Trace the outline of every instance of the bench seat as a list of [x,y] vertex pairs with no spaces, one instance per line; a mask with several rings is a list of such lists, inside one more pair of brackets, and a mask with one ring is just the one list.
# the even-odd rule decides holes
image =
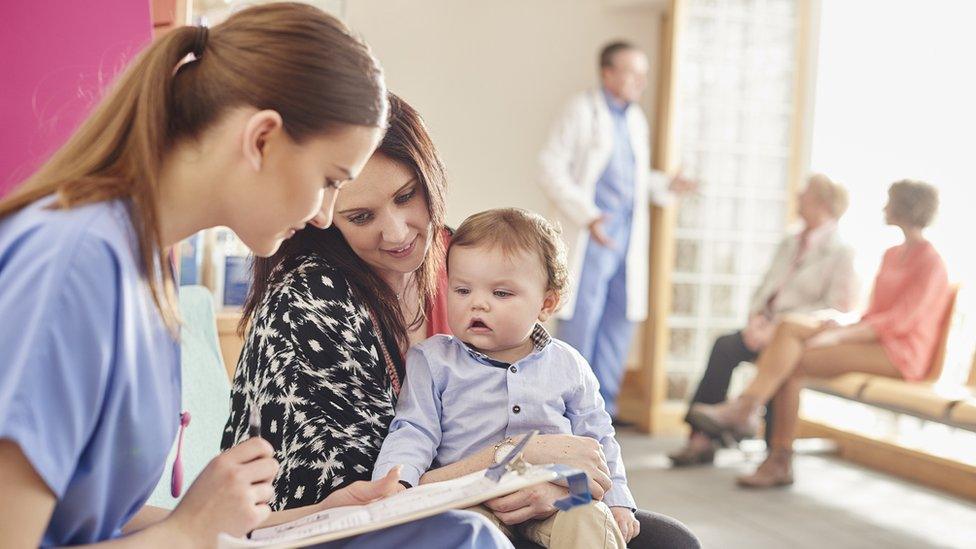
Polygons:
[[958,403],[950,410],[949,419],[955,425],[971,430],[976,431],[976,397],[974,397]]
[[849,399],[855,400],[859,399],[861,392],[868,382],[873,377],[869,374],[853,372],[845,374],[832,378],[812,378],[806,381],[806,387],[815,391]]
[[862,391],[859,400],[869,404],[938,421],[945,421],[948,410],[955,404],[965,399],[970,395],[964,387],[945,387],[928,382],[907,382],[903,380],[881,377],[872,377]]

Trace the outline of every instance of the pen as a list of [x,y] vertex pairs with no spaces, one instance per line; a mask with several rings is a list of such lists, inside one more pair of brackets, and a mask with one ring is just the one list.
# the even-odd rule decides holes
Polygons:
[[260,409],[256,403],[252,403],[250,408],[248,428],[248,434],[250,438],[257,438],[261,437],[261,426]]

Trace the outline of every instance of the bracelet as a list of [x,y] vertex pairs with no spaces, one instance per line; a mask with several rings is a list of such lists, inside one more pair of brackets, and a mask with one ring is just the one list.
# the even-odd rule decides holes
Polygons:
[[494,456],[497,451],[504,445],[509,444],[516,445],[515,441],[513,437],[508,437],[497,443],[493,447],[492,456]]
[[507,445],[514,448],[516,444],[513,437],[509,437],[497,443],[493,447],[491,457],[491,461],[494,465],[498,463],[498,452],[502,447]]

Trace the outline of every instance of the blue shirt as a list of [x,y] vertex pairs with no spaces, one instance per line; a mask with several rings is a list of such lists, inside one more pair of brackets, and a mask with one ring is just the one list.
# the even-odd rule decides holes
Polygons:
[[630,107],[630,103],[622,104],[605,90],[602,91],[608,107],[613,127],[613,145],[609,162],[596,184],[594,203],[602,211],[610,214],[629,215],[633,208],[636,167],[636,159],[630,139],[630,131],[627,119],[627,112]]
[[567,343],[550,338],[539,325],[534,336],[536,348],[530,355],[512,364],[499,363],[472,349],[453,336],[437,335],[409,349],[407,357],[407,376],[398,400],[396,414],[374,467],[373,479],[382,478],[396,465],[403,464],[401,479],[416,486],[422,474],[432,467],[451,464],[506,438],[538,429],[541,434],[569,434],[592,437],[601,443],[614,483],[603,499],[608,506],[636,507],[628,487],[620,450],[595,377],[585,359]]
[[124,201],[103,202],[66,210],[45,209],[51,198],[45,198],[0,221],[0,353],[0,438],[15,442],[58,500],[41,542],[44,546],[92,543],[119,536],[121,527],[140,509],[159,480],[178,427],[180,400],[179,349],[154,305],[138,258],[136,242]]

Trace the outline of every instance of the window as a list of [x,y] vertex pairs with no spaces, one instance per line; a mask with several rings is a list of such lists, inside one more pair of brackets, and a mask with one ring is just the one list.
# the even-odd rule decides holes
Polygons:
[[739,0],[688,0],[679,61],[679,127],[683,170],[700,181],[700,195],[684,199],[678,212],[671,312],[669,317],[668,398],[685,400],[698,382],[715,337],[741,328],[746,320],[750,298],[787,224],[791,124],[793,120],[797,14],[794,0],[743,1]]
[[976,261],[971,242],[976,223],[972,214],[976,169],[972,161],[976,143],[976,73],[972,70],[976,40],[970,26],[976,15],[976,3],[948,1],[825,0],[822,7],[811,162],[814,170],[823,172],[849,186],[852,206],[841,222],[842,231],[857,251],[856,267],[861,276],[866,297],[884,249],[902,241],[900,231],[883,225],[882,209],[889,184],[903,178],[921,179],[934,185],[940,190],[940,213],[927,234],[946,260],[952,281],[964,282],[958,308],[961,313],[953,330],[944,378],[957,383],[964,381],[971,362],[971,329],[963,326],[972,314],[971,282],[976,281]]

